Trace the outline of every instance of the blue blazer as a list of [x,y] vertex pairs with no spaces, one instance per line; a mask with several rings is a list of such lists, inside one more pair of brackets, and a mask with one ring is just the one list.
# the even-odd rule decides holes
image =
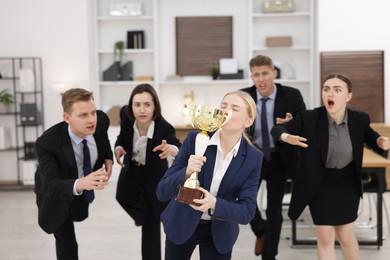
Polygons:
[[[218,191],[215,211],[211,216],[212,236],[217,250],[222,254],[231,250],[238,236],[239,230],[238,224],[247,224],[253,219],[256,208],[256,198],[261,169],[263,154],[256,149],[242,137],[238,153],[232,160],[223,178]],[[167,171],[158,184],[156,192],[157,196],[160,201],[170,201],[167,207],[162,214],[161,218],[167,238],[172,242],[179,245],[185,243],[194,233],[199,223],[202,212],[192,209],[189,205],[175,201],[178,193],[178,187],[185,182],[185,173],[188,161],[191,154],[195,154],[195,140],[198,132],[194,132],[189,133],[180,150],[173,164]],[[207,160],[203,166],[202,171],[198,174],[201,187],[205,188],[206,190],[210,189],[216,156],[217,146],[208,146],[204,154]]]

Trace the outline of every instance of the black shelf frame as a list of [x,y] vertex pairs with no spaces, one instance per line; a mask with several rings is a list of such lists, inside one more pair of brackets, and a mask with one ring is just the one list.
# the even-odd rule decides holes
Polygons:
[[[16,154],[16,168],[17,176],[16,185],[4,184],[6,185],[0,185],[0,190],[8,189],[10,186],[29,187],[34,185],[24,185],[21,173],[21,163],[24,161],[31,161],[31,159],[25,159],[24,150],[24,146],[25,142],[34,142],[39,135],[43,133],[44,127],[44,108],[43,85],[42,58],[40,57],[0,57],[0,68],[7,65],[8,71],[12,76],[0,77],[0,89],[9,88],[4,86],[4,82],[12,81],[6,85],[12,85],[12,93],[13,97],[12,112],[6,112],[0,113],[0,117],[7,116],[14,116],[14,124],[12,127],[12,131],[15,137],[15,144],[10,148],[0,150],[0,153],[7,152],[12,152]],[[40,120],[38,124],[34,125],[23,125],[21,121],[20,105],[27,102],[30,103],[35,103],[39,112]],[[30,91],[22,91],[20,88],[20,81],[19,74],[20,70],[25,68],[32,70],[34,77],[33,89]]]

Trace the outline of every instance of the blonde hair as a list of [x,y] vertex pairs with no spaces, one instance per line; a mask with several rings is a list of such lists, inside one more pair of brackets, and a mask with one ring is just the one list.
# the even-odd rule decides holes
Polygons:
[[[224,98],[229,95],[235,95],[240,97],[244,102],[245,103],[248,115],[251,119],[255,120],[257,111],[257,106],[255,102],[251,96],[247,93],[242,91],[235,91],[225,94],[223,98]],[[244,137],[251,145],[252,143],[246,131],[244,131],[243,134]]]

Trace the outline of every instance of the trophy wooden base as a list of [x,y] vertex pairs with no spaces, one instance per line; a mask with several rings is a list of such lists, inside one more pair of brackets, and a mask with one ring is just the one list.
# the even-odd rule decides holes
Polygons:
[[192,204],[198,206],[201,204],[194,203],[193,200],[194,199],[198,199],[202,198],[203,194],[203,192],[197,189],[181,186],[179,189],[179,193],[176,199],[176,201],[188,204]]

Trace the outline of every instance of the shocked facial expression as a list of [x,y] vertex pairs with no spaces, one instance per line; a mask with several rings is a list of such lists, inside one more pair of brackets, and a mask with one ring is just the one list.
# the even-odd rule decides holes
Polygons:
[[68,123],[73,134],[79,137],[84,139],[89,135],[91,135],[95,133],[97,121],[96,108],[94,101],[90,100],[91,101],[81,101],[75,102],[72,106],[70,113],[64,112],[63,117],[64,121]]
[[145,92],[134,95],[132,101],[132,108],[135,119],[140,123],[146,124],[150,123],[153,119],[153,117],[155,109],[155,104],[154,104],[152,95],[147,92]]
[[248,109],[246,104],[243,99],[239,96],[234,94],[229,95],[225,96],[221,103],[220,108],[221,109],[226,112],[230,109],[232,110],[232,115],[229,121],[222,127],[224,130],[239,131],[241,132],[252,124],[254,119],[249,117],[248,113]]
[[324,82],[322,90],[322,100],[329,113],[336,113],[340,111],[344,111],[346,109],[347,103],[351,100],[352,96],[352,92],[348,92],[348,88],[347,84],[343,81],[337,78],[331,78]]
[[277,75],[277,71],[270,67],[265,65],[261,66],[256,66],[251,68],[251,77],[254,84],[259,92],[262,96],[268,96],[272,94],[274,90],[274,79],[275,79]]

